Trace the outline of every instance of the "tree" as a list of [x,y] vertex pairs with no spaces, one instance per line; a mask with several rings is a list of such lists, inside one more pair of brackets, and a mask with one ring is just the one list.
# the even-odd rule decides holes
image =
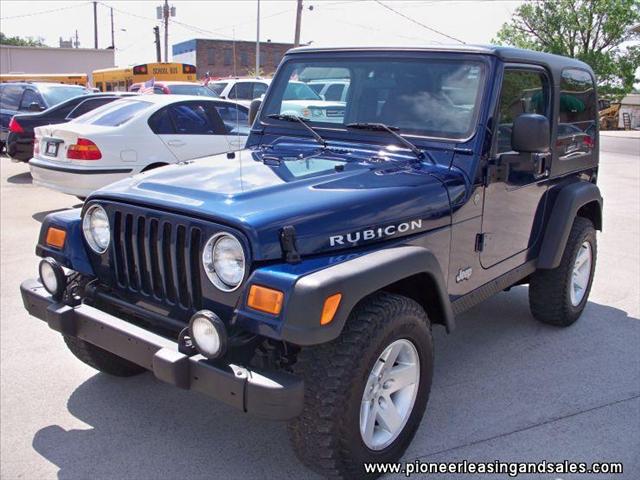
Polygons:
[[640,37],[640,2],[636,0],[529,0],[518,8],[511,21],[503,25],[493,42],[557,54],[577,58],[589,64],[596,74],[601,95],[619,98],[633,90],[633,83],[639,80],[635,77],[636,70],[640,67],[640,45],[634,44]]
[[22,38],[18,36],[10,37],[5,35],[4,33],[0,32],[0,44],[4,45],[21,46],[33,46],[40,47],[45,46],[41,37],[34,38],[30,37]]

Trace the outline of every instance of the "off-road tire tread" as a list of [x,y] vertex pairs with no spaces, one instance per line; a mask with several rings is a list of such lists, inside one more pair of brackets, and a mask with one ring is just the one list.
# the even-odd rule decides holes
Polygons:
[[70,351],[80,360],[86,364],[100,371],[114,376],[123,377],[128,377],[143,373],[146,369],[142,367],[83,340],[65,335],[63,337],[66,344]]
[[575,217],[560,264],[556,269],[539,269],[530,277],[529,295],[530,310],[535,318],[544,323],[561,327],[565,327],[574,323],[582,313],[591,285],[585,295],[585,299],[577,308],[572,306],[569,299],[570,282],[568,280],[572,273],[576,251],[587,237],[592,236],[592,263],[595,267],[597,253],[595,231],[594,227],[591,221],[583,217]]
[[383,292],[379,292],[357,305],[351,314],[340,336],[334,341],[314,347],[302,349],[293,371],[303,376],[305,383],[305,406],[302,414],[289,424],[289,433],[295,453],[304,464],[313,470],[330,478],[358,478],[363,476],[362,465],[349,464],[343,460],[347,455],[345,451],[344,436],[339,432],[344,426],[335,421],[337,409],[344,408],[351,378],[350,366],[358,363],[372,343],[374,334],[383,325],[402,315],[414,315],[423,319],[431,337],[430,323],[424,309],[414,300],[399,295]]

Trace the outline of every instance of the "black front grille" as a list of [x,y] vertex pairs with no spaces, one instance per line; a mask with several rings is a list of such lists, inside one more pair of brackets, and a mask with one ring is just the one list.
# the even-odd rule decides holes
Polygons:
[[177,306],[185,310],[201,309],[202,297],[199,271],[200,267],[200,250],[203,234],[199,227],[149,217],[139,214],[116,210],[113,215],[113,247],[111,259],[116,282],[120,288],[139,293],[171,306]]

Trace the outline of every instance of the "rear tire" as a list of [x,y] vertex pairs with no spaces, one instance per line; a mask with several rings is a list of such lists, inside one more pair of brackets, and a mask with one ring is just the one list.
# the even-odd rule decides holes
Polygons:
[[63,336],[65,342],[70,351],[80,360],[86,364],[104,373],[120,377],[130,377],[145,372],[146,369],[136,364],[122,358],[94,345],[75,337]]
[[[529,290],[530,309],[535,318],[544,323],[556,326],[565,327],[571,325],[579,318],[587,303],[593,280],[597,255],[596,231],[590,220],[576,216],[559,266],[554,269],[544,269],[538,270],[531,276]],[[576,268],[581,261],[583,270]],[[582,289],[578,284],[582,282]]]
[[[336,478],[357,478],[378,476],[372,474],[364,475],[363,462],[396,462],[408,447],[421,421],[430,391],[433,369],[433,351],[430,324],[424,309],[413,300],[396,294],[378,293],[361,302],[352,312],[339,338],[326,344],[303,349],[294,368],[305,380],[305,402],[303,413],[289,424],[290,438],[298,458],[310,468],[323,475]],[[404,345],[416,363],[405,362],[398,353],[397,361],[386,362],[380,358],[394,345]],[[386,439],[386,443],[372,444],[373,434],[368,436],[366,428],[367,422],[362,410],[367,404],[376,405],[370,431]],[[394,413],[399,413],[396,429],[388,428],[383,422],[391,399]],[[414,365],[412,380],[407,382],[392,373]],[[406,382],[406,387],[393,388],[397,380],[397,387]]]

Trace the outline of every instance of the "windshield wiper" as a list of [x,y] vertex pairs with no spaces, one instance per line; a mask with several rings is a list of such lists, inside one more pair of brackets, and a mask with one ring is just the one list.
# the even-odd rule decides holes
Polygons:
[[[406,147],[411,150],[418,159],[423,160],[427,158],[424,152],[415,145],[400,134],[396,132],[400,128],[393,126],[388,126],[382,123],[358,123],[352,123],[346,124],[347,128],[361,129],[365,130],[380,131],[385,131],[392,135]],[[429,157],[430,160],[434,163],[433,159]]]
[[300,117],[296,115],[288,114],[270,114],[266,117],[281,120],[294,122],[297,122],[304,126],[313,136],[316,141],[321,144],[323,148],[327,148],[327,142],[310,126],[306,123],[307,121]]

